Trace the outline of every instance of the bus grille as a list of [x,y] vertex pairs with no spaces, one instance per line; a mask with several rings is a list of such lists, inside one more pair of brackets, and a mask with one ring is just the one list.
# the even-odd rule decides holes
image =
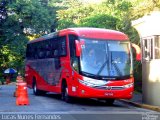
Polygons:
[[95,86],[94,88],[107,90],[123,90],[125,88],[122,86]]

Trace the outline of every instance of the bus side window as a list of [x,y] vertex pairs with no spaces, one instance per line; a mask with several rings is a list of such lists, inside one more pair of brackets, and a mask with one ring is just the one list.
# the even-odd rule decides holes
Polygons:
[[45,41],[43,41],[39,44],[38,49],[38,51],[37,51],[39,55],[38,59],[42,59],[45,58]]
[[56,50],[58,49],[54,50],[54,56],[56,57],[60,56],[58,54],[58,50]]
[[54,51],[55,47],[54,49],[54,43],[53,38],[49,40],[50,50],[49,49],[50,53],[50,58],[54,58]]
[[67,55],[66,48],[66,36],[61,36],[63,37],[59,37],[58,40],[59,40],[58,44],[58,48],[59,56],[66,56]]
[[46,58],[51,58],[52,55],[51,52],[52,49],[51,48],[50,40],[49,39],[46,43]]
[[57,69],[55,70],[60,69],[61,66],[60,59],[59,57],[54,59],[55,65],[55,69]]
[[32,59],[38,59],[38,51],[36,43],[33,43],[33,49],[32,53],[33,51],[33,55]]
[[61,65],[60,57],[62,57],[66,56],[66,52],[67,54],[66,49],[66,36],[61,36],[63,37],[58,37],[57,40],[54,41],[54,54],[55,60],[54,58],[55,62],[55,68],[58,69],[62,66]]

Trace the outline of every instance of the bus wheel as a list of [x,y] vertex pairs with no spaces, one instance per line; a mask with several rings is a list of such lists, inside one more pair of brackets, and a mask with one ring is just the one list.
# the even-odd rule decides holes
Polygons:
[[62,100],[63,100],[68,103],[71,103],[72,101],[71,95],[70,97],[68,94],[68,88],[66,84],[63,84],[62,87]]
[[37,85],[35,81],[33,83],[33,94],[36,95],[40,95],[41,93],[41,91],[37,89]]
[[115,100],[116,99],[106,99],[105,102],[105,104],[109,106],[113,105],[113,104]]

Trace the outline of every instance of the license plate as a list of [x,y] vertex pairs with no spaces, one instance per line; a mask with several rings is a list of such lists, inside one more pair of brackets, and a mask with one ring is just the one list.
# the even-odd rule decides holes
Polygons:
[[115,95],[111,92],[106,92],[105,95],[108,96],[112,96]]

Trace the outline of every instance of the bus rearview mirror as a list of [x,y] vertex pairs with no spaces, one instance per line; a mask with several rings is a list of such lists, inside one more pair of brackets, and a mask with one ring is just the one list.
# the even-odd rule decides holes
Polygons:
[[132,49],[133,47],[136,52],[136,60],[139,61],[141,60],[141,50],[139,46],[133,43],[130,45],[132,45]]
[[81,54],[81,50],[82,51],[80,42],[77,40],[75,40],[76,51],[76,55],[78,58]]

